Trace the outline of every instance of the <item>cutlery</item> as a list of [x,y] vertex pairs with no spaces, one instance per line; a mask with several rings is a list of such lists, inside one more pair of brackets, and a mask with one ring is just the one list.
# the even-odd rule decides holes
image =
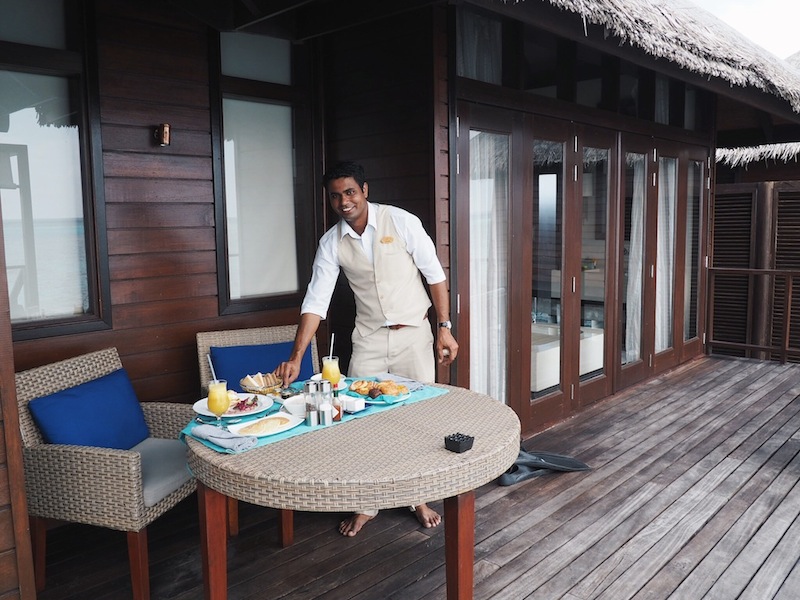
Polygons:
[[[204,424],[213,424],[217,423],[215,419],[205,419],[199,416],[198,415],[195,419],[196,422]],[[224,425],[236,424],[243,420],[243,418],[238,418],[234,419],[225,419]]]

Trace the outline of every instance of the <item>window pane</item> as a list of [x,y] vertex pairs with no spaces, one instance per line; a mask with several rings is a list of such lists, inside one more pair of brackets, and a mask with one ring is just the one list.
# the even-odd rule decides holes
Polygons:
[[230,76],[287,85],[291,84],[290,41],[270,37],[241,33],[220,33],[220,39],[222,66],[222,74]]
[[700,238],[699,228],[703,178],[703,163],[699,161],[689,161],[688,170],[687,218],[686,229],[684,304],[684,340],[688,340],[698,337],[698,290]]
[[582,219],[582,237],[581,320],[579,372],[582,381],[602,374],[604,366],[604,340],[606,280],[606,217],[608,201],[609,148],[588,148],[584,149],[582,181],[583,210]]
[[626,156],[625,211],[623,265],[623,286],[624,294],[622,306],[622,322],[624,330],[622,335],[621,364],[627,364],[640,360],[641,356],[644,238],[644,217],[646,166],[646,155],[629,152]]
[[298,291],[296,250],[292,116],[292,107],[229,99],[223,99],[225,201],[230,287],[230,298],[235,299]]
[[506,402],[507,393],[506,385],[507,363],[507,294],[509,194],[509,173],[510,141],[507,135],[471,130],[470,135],[470,217],[469,221],[470,243],[470,388]]
[[2,213],[12,322],[56,318],[85,314],[89,309],[81,170],[79,126],[74,121],[75,109],[69,95],[69,79],[0,71],[0,191],[0,209]]
[[59,49],[66,49],[64,2],[51,0],[0,0],[0,29],[0,40]]
[[531,387],[532,397],[542,396],[560,388],[561,378],[561,353],[560,348],[561,336],[562,230],[564,181],[564,146],[562,142],[542,140],[534,140],[533,255],[533,284],[531,337],[532,341],[531,368]]
[[502,80],[502,26],[500,21],[464,10],[460,10],[458,17],[458,34],[457,75],[485,82],[500,85]]
[[673,309],[675,238],[675,231],[677,192],[677,158],[661,157],[659,161],[658,216],[656,276],[656,316],[655,351],[659,352],[673,347]]

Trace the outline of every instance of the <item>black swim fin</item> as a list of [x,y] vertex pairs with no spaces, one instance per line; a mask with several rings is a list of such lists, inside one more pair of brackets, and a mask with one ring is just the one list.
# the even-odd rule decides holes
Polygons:
[[520,452],[515,464],[537,469],[547,469],[566,472],[573,471],[580,471],[591,470],[590,466],[574,458],[549,452],[539,451],[527,451],[521,447]]

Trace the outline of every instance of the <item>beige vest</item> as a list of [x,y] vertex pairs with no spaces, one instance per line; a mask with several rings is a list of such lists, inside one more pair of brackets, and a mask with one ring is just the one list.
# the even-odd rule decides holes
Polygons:
[[421,326],[431,304],[423,284],[421,275],[406,247],[405,241],[399,237],[387,206],[371,205],[377,209],[377,229],[374,241],[374,265],[370,264],[360,245],[360,241],[349,235],[341,236],[339,244],[339,261],[355,297],[356,309],[355,327],[363,337],[371,334],[387,322],[413,326]]

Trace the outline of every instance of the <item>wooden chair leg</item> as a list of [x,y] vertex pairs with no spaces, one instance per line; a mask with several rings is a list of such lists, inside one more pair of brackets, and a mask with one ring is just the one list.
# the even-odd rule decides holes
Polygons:
[[149,600],[150,596],[149,566],[148,557],[147,530],[144,528],[139,531],[127,531],[127,537],[133,596],[134,600]]
[[30,521],[31,540],[34,565],[34,574],[36,591],[40,592],[44,590],[46,582],[46,544],[47,520],[39,517],[31,516]]
[[239,524],[238,501],[236,498],[227,497],[227,509],[228,531],[229,536],[234,537],[238,535],[239,531]]

